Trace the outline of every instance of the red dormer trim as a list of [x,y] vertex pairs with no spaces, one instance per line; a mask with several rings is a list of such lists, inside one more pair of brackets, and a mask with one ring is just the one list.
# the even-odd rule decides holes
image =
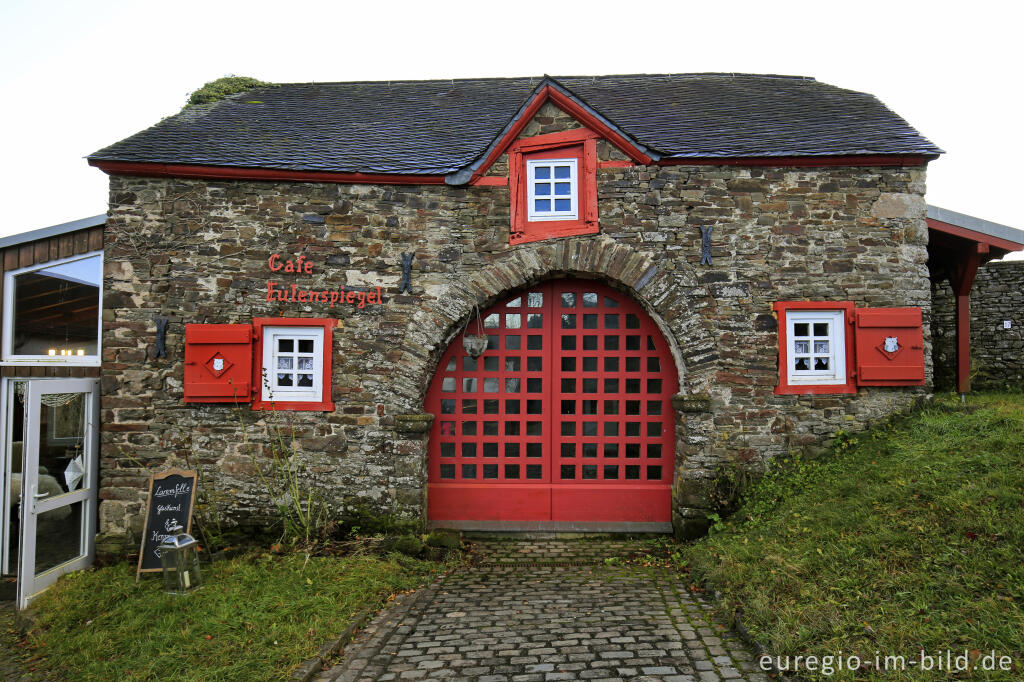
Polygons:
[[589,112],[575,100],[549,85],[538,91],[523,111],[517,121],[492,146],[480,167],[474,172],[469,184],[475,185],[484,184],[483,176],[500,156],[506,152],[545,103],[549,100],[586,127],[613,144],[636,164],[650,164],[653,160],[632,142],[608,126],[600,119]]

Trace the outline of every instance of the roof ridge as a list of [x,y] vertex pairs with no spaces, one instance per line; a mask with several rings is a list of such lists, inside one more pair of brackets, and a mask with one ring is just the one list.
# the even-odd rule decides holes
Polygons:
[[313,81],[277,82],[251,88],[309,85],[394,85],[407,84],[487,82],[510,81],[523,81],[540,82],[547,78],[556,80],[569,79],[639,78],[696,77],[716,76],[723,77],[750,77],[770,79],[798,80],[816,82],[816,78],[810,76],[737,72],[689,72],[685,73],[637,73],[615,74],[587,74],[555,76],[549,74],[516,76],[452,78],[400,79],[338,81]]

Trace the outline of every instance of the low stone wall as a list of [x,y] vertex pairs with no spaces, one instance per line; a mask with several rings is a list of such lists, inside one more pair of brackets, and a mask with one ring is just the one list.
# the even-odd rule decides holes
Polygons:
[[[1001,261],[987,264],[979,269],[971,294],[971,328],[972,388],[1024,388],[1024,261]],[[956,374],[955,303],[953,293],[947,280],[933,285],[933,336],[935,382],[936,390],[955,390]],[[1004,321],[1010,321],[1011,328],[1005,328]]]

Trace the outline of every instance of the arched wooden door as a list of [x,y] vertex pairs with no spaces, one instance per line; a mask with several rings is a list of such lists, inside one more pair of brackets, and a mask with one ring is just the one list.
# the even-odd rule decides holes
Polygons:
[[428,517],[434,525],[467,528],[581,528],[670,530],[670,496],[674,456],[674,428],[671,398],[678,388],[677,372],[666,342],[652,319],[629,296],[593,281],[561,280],[540,284],[509,296],[482,314],[488,349],[478,358],[469,357],[463,346],[463,334],[477,334],[476,319],[455,338],[443,355],[427,395],[426,411],[434,414],[429,453]]

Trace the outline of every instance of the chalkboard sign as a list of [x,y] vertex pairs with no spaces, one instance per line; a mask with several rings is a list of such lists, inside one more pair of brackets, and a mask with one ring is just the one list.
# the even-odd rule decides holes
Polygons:
[[195,496],[196,472],[174,468],[155,475],[150,478],[146,513],[137,576],[146,572],[156,572],[162,570],[159,547],[164,538],[171,534],[169,530],[179,524],[186,533],[191,533],[191,516]]

